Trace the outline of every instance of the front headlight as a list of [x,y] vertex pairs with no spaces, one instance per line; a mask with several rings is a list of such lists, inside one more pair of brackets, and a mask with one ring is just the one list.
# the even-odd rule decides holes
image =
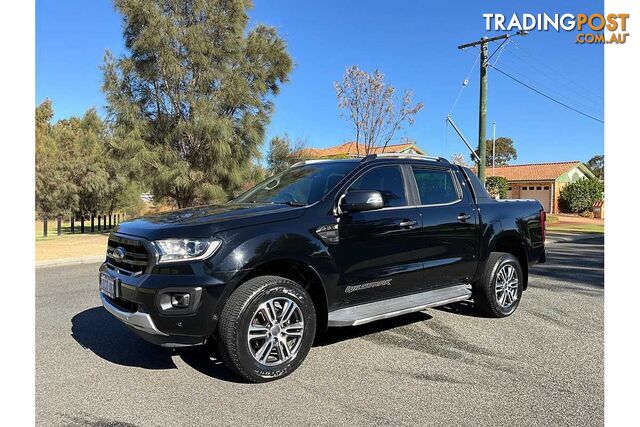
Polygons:
[[205,259],[212,255],[221,245],[221,241],[217,239],[169,239],[165,240],[159,240],[154,242],[156,248],[159,254],[158,263],[163,263],[189,261],[200,260]]

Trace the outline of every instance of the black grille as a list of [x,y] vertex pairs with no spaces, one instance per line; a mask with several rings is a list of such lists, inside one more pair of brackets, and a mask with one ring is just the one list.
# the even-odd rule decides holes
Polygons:
[[120,297],[116,298],[111,298],[107,296],[106,297],[107,299],[119,308],[124,311],[130,312],[134,312],[138,311],[138,304],[132,301],[130,301]]
[[[122,273],[133,275],[143,274],[146,271],[150,261],[150,255],[145,246],[141,241],[137,240],[129,239],[114,235],[110,235],[108,242],[107,255],[107,262],[109,266],[118,270]],[[124,252],[124,257],[118,261],[114,256],[114,252],[120,247]]]

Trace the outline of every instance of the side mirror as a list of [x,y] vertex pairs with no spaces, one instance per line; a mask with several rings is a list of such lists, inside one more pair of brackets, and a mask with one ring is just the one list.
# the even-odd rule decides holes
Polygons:
[[348,192],[341,198],[340,207],[341,211],[346,212],[354,212],[374,210],[379,209],[384,207],[384,202],[381,193],[377,191],[365,190],[353,190]]

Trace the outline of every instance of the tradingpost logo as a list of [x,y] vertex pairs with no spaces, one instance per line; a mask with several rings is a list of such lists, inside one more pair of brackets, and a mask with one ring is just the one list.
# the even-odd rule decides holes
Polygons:
[[629,35],[626,31],[629,14],[623,13],[602,15],[598,13],[592,14],[573,14],[569,13],[561,14],[518,14],[514,13],[509,19],[503,14],[484,13],[486,31],[510,31],[514,30],[523,31],[572,31],[577,30],[576,44],[624,44]]

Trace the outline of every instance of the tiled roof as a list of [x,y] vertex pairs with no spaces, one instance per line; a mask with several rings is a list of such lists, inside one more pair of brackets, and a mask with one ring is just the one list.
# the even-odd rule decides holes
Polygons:
[[[581,164],[579,161],[571,161],[567,162],[561,162],[517,165],[499,166],[495,167],[495,176],[501,176],[505,178],[509,181],[532,181],[555,180],[566,172]],[[486,177],[494,176],[493,168],[489,165],[486,166]]]
[[[317,148],[307,148],[303,150],[304,156],[313,157],[318,157],[347,156],[353,157],[360,156],[364,156],[366,151],[364,144],[357,144],[352,141],[343,144],[323,149]],[[406,143],[404,144],[387,145],[384,149],[382,147],[373,149],[370,154],[378,154],[384,152],[390,153],[401,152],[408,149],[413,149],[420,154],[424,152],[413,143]]]

